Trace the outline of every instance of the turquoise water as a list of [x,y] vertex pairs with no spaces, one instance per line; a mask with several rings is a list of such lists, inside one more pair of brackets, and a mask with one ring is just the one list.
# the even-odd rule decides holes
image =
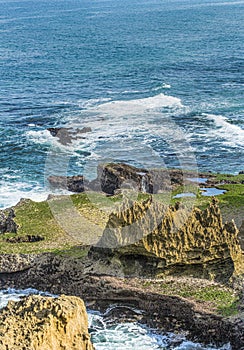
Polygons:
[[[125,161],[131,164],[146,167],[170,166],[235,173],[243,169],[244,144],[243,83],[244,1],[198,0],[96,0],[92,1],[78,0],[69,0],[38,1],[0,0],[0,130],[1,134],[0,207],[15,204],[22,196],[42,200],[50,191],[46,179],[49,174],[83,174],[89,178],[95,178],[97,163],[107,161]],[[57,126],[80,128],[88,125],[93,130],[68,145],[62,145],[45,129]]]
[[[89,330],[93,344],[95,345],[96,350],[161,350],[227,350],[231,350],[231,346],[227,344],[220,348],[212,347],[214,346],[205,347],[200,344],[187,341],[184,337],[170,333],[163,335],[159,335],[154,331],[145,326],[130,322],[126,323],[117,323],[111,324],[107,322],[103,314],[89,311],[88,314],[89,326]],[[31,289],[21,290],[9,289],[0,291],[0,309],[6,306],[8,301],[13,300],[17,301],[22,296],[33,294],[38,294],[52,296],[51,294],[41,292],[30,288]],[[177,340],[178,345],[175,345]]]

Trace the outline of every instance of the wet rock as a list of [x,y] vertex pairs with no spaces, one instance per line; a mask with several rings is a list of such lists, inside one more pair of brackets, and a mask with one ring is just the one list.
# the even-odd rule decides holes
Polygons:
[[47,129],[53,137],[57,137],[59,142],[64,145],[67,145],[72,143],[72,141],[82,138],[82,134],[84,134],[92,131],[90,127],[83,127],[82,129],[76,128],[77,129],[68,128],[64,128],[60,127],[62,128],[49,128]]
[[157,193],[161,191],[170,191],[180,185],[184,185],[186,183],[193,183],[186,179],[189,177],[197,177],[196,172],[189,172],[185,173],[179,169],[149,169],[139,168],[122,163],[111,163],[109,164],[99,165],[97,171],[97,179],[93,182],[96,186],[95,190],[99,190],[111,195],[115,194],[118,189],[130,189],[141,192],[148,193]]
[[122,187],[138,191],[152,193],[152,188],[150,182],[151,179],[148,175],[148,171],[144,169],[137,168],[126,164],[118,163],[110,163],[112,164],[100,165],[98,167],[98,178],[102,191],[108,194],[113,195],[116,190]]
[[97,170],[97,178],[91,181],[85,180],[82,175],[74,176],[51,176],[48,178],[49,182],[54,188],[65,189],[74,192],[82,192],[87,189],[88,190],[103,192],[109,195],[114,195],[120,193],[124,190],[131,190],[146,193],[157,193],[161,191],[170,191],[180,185],[187,183],[193,183],[186,179],[190,176],[196,176],[196,173],[190,173],[184,174],[180,169],[154,169],[148,170],[143,168],[139,168],[122,163],[109,163],[111,164],[98,165]]
[[[100,190],[108,194],[113,195],[117,190],[122,189],[129,189],[140,192],[149,193],[156,193],[160,190],[171,190],[171,184],[182,183],[182,173],[179,180],[178,177],[178,173],[170,173],[166,170],[148,170],[143,168],[139,168],[122,163],[111,163],[104,165],[99,165],[97,171],[98,175],[96,181],[100,186]],[[170,177],[174,174],[174,176]]]
[[27,349],[34,350],[52,350],[56,349],[71,350],[95,350],[90,341],[90,337],[88,333],[88,321],[84,303],[79,297],[67,296],[62,295],[57,298],[38,296],[32,296],[26,297],[22,300],[17,302],[9,302],[6,308],[0,311],[0,349],[21,350]]

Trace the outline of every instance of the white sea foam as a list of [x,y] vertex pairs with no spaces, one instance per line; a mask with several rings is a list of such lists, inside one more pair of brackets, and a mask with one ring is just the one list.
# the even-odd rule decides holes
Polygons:
[[11,179],[8,181],[1,180],[0,183],[0,208],[4,208],[16,205],[21,198],[28,198],[38,202],[41,201],[45,200],[50,192],[49,192],[43,188],[37,185],[26,183],[20,181],[18,182],[14,181],[14,183]]
[[213,120],[217,128],[213,129],[211,129],[208,133],[208,135],[213,137],[215,138],[219,138],[223,139],[224,144],[235,147],[238,146],[243,147],[244,145],[244,131],[240,126],[236,125],[230,123],[226,117],[220,115],[206,114],[205,117],[211,120]]
[[[135,323],[124,323],[111,325],[107,325],[102,316],[98,314],[89,314],[89,327],[91,331],[92,340],[97,350],[119,350],[123,349],[130,350],[158,350],[162,349],[183,350],[216,350],[216,347],[208,346],[204,346],[198,343],[194,343],[186,340],[184,336],[179,334],[167,333],[163,335],[160,335],[147,328]],[[222,347],[218,350],[231,350],[231,346],[227,344]],[[176,342],[181,342],[181,344],[177,346],[172,344]]]
[[4,307],[8,304],[8,301],[18,301],[22,298],[20,297],[27,296],[33,294],[35,294],[49,296],[55,297],[56,295],[45,292],[39,291],[35,289],[31,288],[24,289],[22,290],[18,290],[10,288],[4,290],[0,290],[0,309]]
[[110,114],[118,116],[133,115],[137,114],[144,113],[149,110],[159,110],[166,107],[173,108],[179,108],[183,107],[180,99],[175,97],[166,95],[162,93],[158,94],[158,95],[151,97],[139,99],[131,100],[111,101],[103,104],[97,107],[96,109],[101,112]]
[[157,87],[153,88],[153,91],[158,91],[164,89],[170,89],[171,87],[171,85],[169,84],[163,83],[163,84]]
[[[88,179],[96,176],[96,169],[98,162],[116,161],[131,162],[136,161],[138,165],[146,167],[165,167],[164,162],[158,151],[153,148],[152,143],[160,139],[165,140],[179,157],[188,154],[192,159],[192,151],[183,131],[176,125],[170,116],[172,112],[176,113],[184,107],[178,98],[161,93],[155,96],[146,98],[127,100],[94,99],[86,102],[80,101],[82,107],[79,120],[76,115],[68,115],[62,120],[66,122],[65,127],[75,129],[83,127],[91,127],[91,132],[80,135],[77,139],[66,145],[62,145],[56,137],[51,136],[49,132],[45,130],[28,130],[27,136],[31,142],[49,145],[50,149],[46,164],[46,175],[66,175],[69,157],[76,156],[78,159],[76,164],[82,164],[84,160],[82,156],[79,152],[85,151],[91,153],[86,155],[86,162],[85,169],[81,170]],[[186,163],[181,166],[188,167]]]
[[30,130],[26,132],[26,135],[29,140],[35,143],[42,144],[50,144],[52,141],[52,137],[49,131],[47,130]]
[[132,163],[145,168],[166,167],[163,157],[160,155],[160,151],[154,148],[158,142],[166,142],[172,152],[178,159],[183,168],[196,168],[196,164],[193,152],[184,131],[177,126],[171,117],[172,113],[182,112],[183,106],[180,99],[160,93],[156,96],[145,98],[129,100],[120,100],[112,101],[109,99],[102,99],[90,100],[86,103],[82,102],[82,109],[80,112],[80,118],[77,118],[77,113],[74,115],[68,115],[62,120],[66,127],[74,129],[85,127],[91,127],[91,132],[82,134],[77,139],[66,145],[62,145],[56,137],[51,136],[50,132],[46,130],[28,130],[26,134],[27,138],[32,142],[38,144],[43,144],[49,146],[49,150],[46,161],[45,170],[45,179],[50,175],[67,175],[69,163],[71,157],[76,157],[77,172],[81,173],[88,179],[96,178],[97,167],[98,163],[113,162],[111,161]]
[[78,106],[82,108],[87,109],[97,106],[97,105],[105,103],[111,101],[111,98],[99,98],[95,99],[83,100],[78,100],[77,102]]

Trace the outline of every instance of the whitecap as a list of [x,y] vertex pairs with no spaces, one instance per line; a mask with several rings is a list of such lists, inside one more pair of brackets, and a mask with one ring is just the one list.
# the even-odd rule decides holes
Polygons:
[[171,85],[169,84],[163,83],[163,84],[159,86],[152,89],[154,91],[158,91],[164,89],[170,89],[171,87]]
[[240,126],[230,123],[227,118],[221,115],[207,114],[203,115],[209,119],[213,121],[217,128],[213,129],[212,129],[208,132],[209,136],[211,136],[215,138],[220,138],[224,140],[224,144],[235,147],[238,146],[244,146],[244,131]]
[[1,180],[0,183],[0,208],[5,208],[16,205],[22,197],[23,198],[28,198],[38,202],[41,201],[46,200],[49,193],[49,192],[40,186],[36,184],[27,183],[19,181],[20,182],[13,181],[10,179],[7,181]]
[[119,117],[127,115],[137,115],[141,113],[144,113],[149,110],[159,110],[165,107],[174,108],[179,108],[183,107],[180,99],[176,97],[170,96],[161,93],[156,96],[138,99],[131,100],[127,100],[111,101],[103,104],[97,107],[97,110],[104,113]]

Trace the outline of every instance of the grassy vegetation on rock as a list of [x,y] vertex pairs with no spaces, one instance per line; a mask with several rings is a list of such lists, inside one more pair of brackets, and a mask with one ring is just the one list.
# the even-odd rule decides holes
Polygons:
[[168,295],[176,295],[200,303],[207,310],[216,312],[224,316],[235,316],[238,312],[239,298],[236,292],[231,288],[227,287],[215,282],[199,279],[187,277],[167,277],[163,279],[158,279],[136,280],[136,284],[141,286],[149,291],[157,292]]

